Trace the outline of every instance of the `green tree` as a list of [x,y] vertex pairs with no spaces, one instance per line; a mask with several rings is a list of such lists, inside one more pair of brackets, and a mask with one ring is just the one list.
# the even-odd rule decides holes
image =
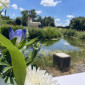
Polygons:
[[36,17],[35,21],[40,22],[42,21],[42,17],[39,15],[37,15],[37,19]]
[[29,10],[28,13],[29,17],[30,17],[34,20],[35,17],[36,19],[37,15],[35,11],[35,9],[31,9],[33,10]]
[[23,26],[27,26],[28,24],[28,10],[23,11],[21,12],[22,16],[22,24]]
[[15,21],[15,22],[17,25],[21,25],[22,22],[20,17],[17,17]]
[[77,18],[73,18],[70,23],[70,27],[71,29],[75,29],[81,31],[85,30],[85,17],[75,17]]
[[44,17],[46,18],[42,19],[42,25],[45,26],[53,26],[54,27],[55,26],[54,19],[53,18],[49,16],[50,17]]
[[3,24],[12,24],[12,20],[9,16],[5,16],[1,15],[2,23]]

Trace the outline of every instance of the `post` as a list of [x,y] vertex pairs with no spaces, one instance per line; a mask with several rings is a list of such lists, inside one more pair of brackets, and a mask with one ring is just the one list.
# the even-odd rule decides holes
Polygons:
[[68,71],[70,66],[71,57],[68,55],[64,53],[57,53],[53,55],[53,61],[54,65],[57,65],[59,69],[59,70],[64,71]]

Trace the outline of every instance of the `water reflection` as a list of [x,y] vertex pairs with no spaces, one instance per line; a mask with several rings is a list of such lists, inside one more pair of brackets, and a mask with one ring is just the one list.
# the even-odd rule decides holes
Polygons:
[[[43,47],[42,50],[48,50],[52,51],[59,50],[70,50],[68,51],[72,50],[77,51],[80,49],[73,43],[69,43],[68,40],[62,39],[55,41],[47,41],[47,42],[46,46]],[[46,41],[44,42],[42,43],[46,43]],[[71,41],[73,41],[72,39]]]
[[80,49],[85,49],[85,40],[76,39],[71,37],[65,37],[64,39],[69,42],[72,46],[76,46]]

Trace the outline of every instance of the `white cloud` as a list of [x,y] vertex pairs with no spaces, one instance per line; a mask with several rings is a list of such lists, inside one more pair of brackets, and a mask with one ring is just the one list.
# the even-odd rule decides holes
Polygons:
[[63,2],[62,1],[58,1],[50,0],[41,0],[41,3],[40,4],[44,6],[50,7],[51,6],[55,6],[59,3]]
[[56,23],[55,21],[55,26],[62,26],[62,23]]
[[23,8],[19,8],[20,11],[24,11],[24,9]]
[[11,17],[14,18],[16,17],[16,14],[14,13],[12,13]]
[[58,26],[63,26],[64,27],[69,25],[70,24],[70,20],[68,18],[66,21],[65,19],[65,23],[57,22],[55,20],[55,25]]
[[67,15],[67,18],[74,18],[74,15]]
[[64,21],[66,21],[64,25],[65,26],[69,26],[70,22],[70,20],[68,19],[66,20]]
[[11,6],[15,9],[19,9],[18,8],[16,4],[14,4]]
[[6,14],[3,12],[0,14],[4,16]]
[[36,11],[37,14],[41,14],[43,12],[41,11]]
[[55,18],[55,22],[60,22],[60,19],[58,17],[56,20]]
[[68,26],[68,23],[63,24],[63,23],[60,22],[60,23],[55,22],[55,26],[64,26],[62,27]]

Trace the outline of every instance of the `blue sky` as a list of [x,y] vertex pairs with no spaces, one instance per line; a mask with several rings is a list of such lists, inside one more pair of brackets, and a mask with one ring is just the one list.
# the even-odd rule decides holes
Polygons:
[[10,3],[11,1],[9,9],[7,11],[7,15],[8,15],[12,18],[16,18],[17,16],[21,16],[21,12],[22,10],[26,10],[35,9],[37,14],[42,16],[43,17],[47,16],[51,16],[55,19],[55,23],[58,27],[60,25],[64,26],[69,25],[70,20],[74,17],[83,16],[85,16],[85,0],[11,0]]

